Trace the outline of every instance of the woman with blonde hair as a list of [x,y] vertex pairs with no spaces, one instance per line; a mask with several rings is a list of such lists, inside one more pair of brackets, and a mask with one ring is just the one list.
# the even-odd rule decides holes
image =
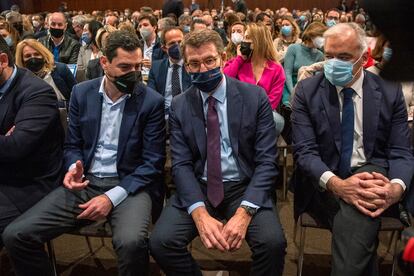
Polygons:
[[25,39],[17,44],[15,56],[16,65],[22,68],[26,68],[45,81],[52,86],[57,96],[59,103],[59,107],[65,107],[65,102],[69,100],[72,89],[76,82],[72,73],[65,64],[56,62],[54,62],[54,57],[48,49],[35,39]]
[[[263,88],[267,94],[273,111],[277,108],[281,99],[285,78],[282,66],[278,63],[276,51],[273,46],[271,34],[269,30],[265,25],[256,23],[248,23],[243,40],[237,50],[238,56],[226,62],[224,69],[224,73],[241,81],[257,85]],[[283,121],[281,122],[275,113],[275,120],[277,124],[277,129],[280,130],[283,126]]]
[[275,48],[278,56],[278,61],[283,64],[284,58],[288,47],[292,44],[297,43],[301,43],[300,36],[301,32],[300,28],[292,16],[285,16],[281,18],[281,23],[279,35],[273,42]]

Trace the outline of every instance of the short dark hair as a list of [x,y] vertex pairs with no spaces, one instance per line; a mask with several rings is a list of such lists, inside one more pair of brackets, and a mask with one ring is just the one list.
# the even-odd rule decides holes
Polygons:
[[198,48],[203,45],[209,43],[210,43],[214,44],[216,48],[218,53],[220,54],[224,51],[224,47],[223,42],[219,34],[215,31],[207,29],[204,29],[200,30],[196,30],[191,32],[186,35],[182,43],[181,44],[181,52],[184,56],[186,61],[185,52],[185,50],[187,46]]
[[117,56],[117,49],[121,48],[122,49],[129,52],[136,50],[138,48],[142,49],[141,43],[136,35],[124,30],[118,30],[109,34],[106,45],[104,50],[104,54],[110,62]]
[[138,18],[138,22],[140,22],[142,20],[147,19],[150,23],[152,26],[156,26],[157,28],[157,20],[152,14],[146,13],[141,14]]
[[8,59],[8,65],[9,67],[13,67],[14,65],[14,59],[11,51],[5,40],[4,40],[2,36],[0,36],[0,53],[5,53],[7,55]]
[[170,26],[168,27],[162,31],[160,39],[160,41],[162,45],[166,45],[165,37],[166,33],[167,33],[173,30],[177,30],[183,33],[183,37],[184,35],[184,30],[183,32],[182,28],[175,26]]

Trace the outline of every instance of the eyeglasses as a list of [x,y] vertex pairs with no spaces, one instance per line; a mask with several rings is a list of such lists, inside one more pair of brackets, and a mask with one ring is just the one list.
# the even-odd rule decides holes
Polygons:
[[216,65],[217,59],[219,59],[219,55],[218,55],[214,57],[209,57],[200,62],[201,61],[191,61],[185,64],[192,72],[199,72],[201,68],[201,64],[205,64],[203,65],[207,68],[205,69],[213,69]]

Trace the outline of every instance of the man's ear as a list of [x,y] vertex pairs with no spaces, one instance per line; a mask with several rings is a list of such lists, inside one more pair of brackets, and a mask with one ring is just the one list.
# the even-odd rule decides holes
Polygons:
[[108,69],[108,64],[110,63],[107,57],[105,56],[101,56],[100,59],[100,63],[103,70],[106,71],[107,67]]
[[9,62],[9,61],[8,57],[6,53],[0,53],[0,67],[4,69],[5,68],[8,66]]

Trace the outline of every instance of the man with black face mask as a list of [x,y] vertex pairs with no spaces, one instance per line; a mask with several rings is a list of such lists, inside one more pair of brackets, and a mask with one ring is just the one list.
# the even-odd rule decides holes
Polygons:
[[[222,67],[226,56],[222,40],[217,32],[208,29],[191,32],[181,46],[186,68],[192,78],[192,86],[185,92],[173,98],[169,118],[173,176],[177,191],[165,208],[152,233],[150,241],[150,250],[152,255],[167,275],[201,275],[200,269],[186,249],[188,244],[198,235],[206,248],[227,251],[239,250],[246,236],[252,252],[253,265],[249,274],[258,276],[281,275],[283,271],[286,242],[272,197],[274,193],[274,183],[278,174],[277,163],[276,131],[271,108],[266,93],[262,88],[223,76]],[[225,224],[221,223],[224,219],[228,220]]]
[[185,91],[191,84],[191,80],[185,68],[182,56],[180,50],[180,44],[184,37],[183,31],[177,27],[170,27],[163,31],[161,37],[162,49],[168,54],[168,58],[154,61],[151,67],[147,85],[152,88],[165,97],[165,109],[167,113],[173,97]]
[[55,62],[59,62],[69,64],[76,64],[80,48],[80,43],[69,36],[65,32],[67,28],[67,20],[64,14],[60,12],[55,12],[50,15],[49,20],[49,35],[40,38],[39,40],[44,46],[50,50],[54,57]]
[[148,231],[152,212],[154,220],[160,212],[163,202],[163,173],[165,158],[165,134],[164,101],[160,95],[140,82],[140,73],[142,62],[142,52],[138,38],[127,31],[115,31],[109,35],[104,53],[100,60],[105,73],[104,77],[84,82],[74,87],[70,100],[68,134],[64,150],[64,167],[67,172],[62,185],[35,206],[21,219],[10,225],[5,236],[8,251],[12,259],[17,275],[50,275],[50,269],[47,256],[44,252],[42,243],[72,229],[106,218],[112,227],[114,249],[118,257],[119,275],[148,275]]

